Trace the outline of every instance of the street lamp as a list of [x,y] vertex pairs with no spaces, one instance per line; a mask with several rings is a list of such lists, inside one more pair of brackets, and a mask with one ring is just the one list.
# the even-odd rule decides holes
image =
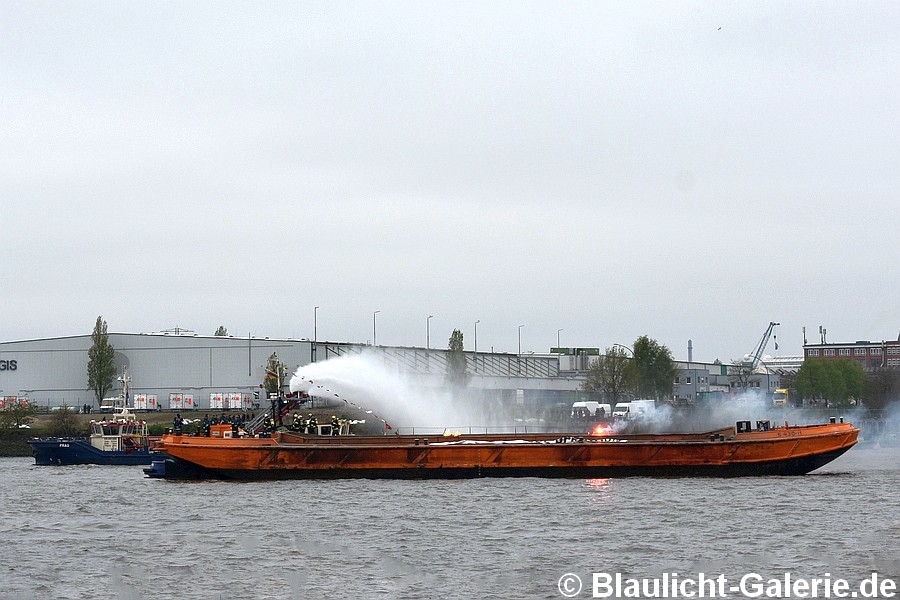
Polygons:
[[430,350],[430,320],[434,316],[429,314],[426,320],[426,348]]
[[632,358],[634,358],[634,353],[632,349],[628,346],[621,344],[615,343],[614,342],[613,347],[620,347],[626,350],[631,354]]
[[560,332],[564,330],[565,329],[558,329],[557,332],[557,352],[558,354],[562,354],[560,346]]
[[376,315],[380,312],[382,311],[376,309],[373,313],[373,346],[377,346],[376,329]]
[[311,352],[311,356],[312,362],[316,362],[317,348],[317,312],[320,306],[314,306],[314,335],[313,344]]
[[521,329],[525,326],[521,323],[518,327],[518,354],[521,355]]

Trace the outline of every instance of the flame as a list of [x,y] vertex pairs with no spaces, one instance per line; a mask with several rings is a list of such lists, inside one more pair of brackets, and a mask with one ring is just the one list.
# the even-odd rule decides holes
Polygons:
[[591,430],[591,435],[596,436],[607,436],[612,433],[612,429],[610,426],[603,424],[598,424]]

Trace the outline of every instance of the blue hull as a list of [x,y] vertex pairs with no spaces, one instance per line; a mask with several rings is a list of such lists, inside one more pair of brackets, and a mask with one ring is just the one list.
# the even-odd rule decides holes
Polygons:
[[173,459],[169,458],[165,455],[153,459],[149,467],[144,468],[143,471],[148,478],[166,478],[166,470],[167,462],[173,462]]
[[154,454],[148,449],[137,449],[130,451],[114,451],[104,452],[92,446],[87,440],[80,438],[36,438],[28,441],[31,446],[36,465],[68,465],[87,464],[110,465],[149,465],[152,461]]

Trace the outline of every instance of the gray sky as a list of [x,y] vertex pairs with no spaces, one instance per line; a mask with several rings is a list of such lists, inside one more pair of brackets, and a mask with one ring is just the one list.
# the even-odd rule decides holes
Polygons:
[[695,360],[732,360],[754,349],[770,320],[778,321],[779,355],[801,353],[803,326],[812,342],[824,324],[830,341],[894,339],[900,332],[897,236],[900,134],[900,4],[893,2],[547,2],[153,3],[0,2],[0,227],[5,249],[0,267],[2,341],[89,333],[98,314],[116,331],[149,332],[178,326],[209,335],[222,323],[234,336],[313,337],[314,306],[318,306],[318,339],[371,341],[376,310],[378,344],[425,345],[428,314],[432,347],[446,347],[452,329],[460,328],[471,350],[476,319],[479,350],[512,351],[546,351],[560,339],[563,346],[606,347],[648,334],[684,359],[691,338]]

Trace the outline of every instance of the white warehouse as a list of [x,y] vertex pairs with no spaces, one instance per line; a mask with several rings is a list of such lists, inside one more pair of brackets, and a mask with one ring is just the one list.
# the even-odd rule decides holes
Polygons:
[[[447,350],[384,346],[303,340],[162,333],[109,333],[109,342],[114,349],[117,373],[127,366],[132,396],[151,395],[156,397],[160,408],[169,409],[172,395],[192,396],[197,409],[210,409],[210,395],[231,394],[255,397],[259,395],[269,357],[275,353],[291,372],[307,364],[349,354],[370,353],[389,370],[400,373],[427,387],[443,385],[447,362]],[[97,406],[93,391],[87,388],[87,363],[92,337],[85,335],[18,341],[0,342],[0,396],[18,396],[42,406]],[[557,355],[525,355],[466,352],[471,388],[486,396],[529,403],[543,403],[569,400],[584,380],[575,373],[560,373]]]
[[[132,397],[154,396],[160,409],[188,407],[171,403],[169,398],[192,397],[194,409],[211,409],[211,396],[230,396],[257,402],[269,357],[275,352],[291,373],[305,365],[345,355],[367,353],[389,370],[426,387],[442,387],[447,369],[448,350],[288,339],[198,335],[177,330],[159,333],[109,333],[109,340],[114,349],[117,373],[127,366]],[[547,406],[576,401],[587,370],[599,352],[564,348],[560,354],[514,354],[466,351],[469,388],[481,400]],[[87,385],[88,350],[92,345],[91,334],[0,343],[0,397],[23,397],[43,407],[97,405],[93,392]],[[701,393],[729,387],[730,378],[721,364],[676,361],[680,373],[674,383],[673,398],[697,399]],[[778,373],[767,368],[754,376],[756,386],[769,394],[778,384]]]

